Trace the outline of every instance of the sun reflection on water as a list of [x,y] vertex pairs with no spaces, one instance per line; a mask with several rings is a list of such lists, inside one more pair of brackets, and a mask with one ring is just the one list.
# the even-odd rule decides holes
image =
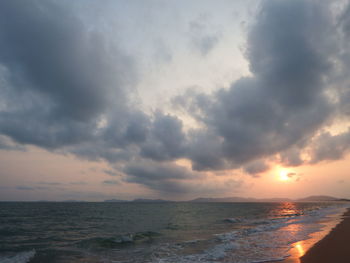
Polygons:
[[[295,203],[291,202],[285,202],[280,204],[279,208],[279,216],[288,220],[288,224],[282,229],[285,231],[285,235],[290,238],[294,239],[299,236],[302,231],[303,233],[303,225],[296,221],[296,216],[299,216],[303,214],[302,209]],[[289,262],[299,262],[299,258],[303,256],[306,252],[307,248],[304,239],[293,244],[293,248],[294,249],[290,250],[291,257]]]
[[299,255],[297,256],[302,257],[305,253],[305,251],[303,245],[301,241],[300,241],[295,244],[295,248],[297,249]]
[[275,215],[273,216],[282,217],[289,217],[296,216],[302,214],[302,211],[299,209],[298,208],[296,204],[292,202],[283,202],[271,212]]

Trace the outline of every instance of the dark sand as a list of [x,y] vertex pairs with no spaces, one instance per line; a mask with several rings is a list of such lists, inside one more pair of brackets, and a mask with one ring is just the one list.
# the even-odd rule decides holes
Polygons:
[[307,251],[305,255],[300,258],[300,263],[350,263],[350,208],[343,216],[343,221],[336,226],[331,232]]

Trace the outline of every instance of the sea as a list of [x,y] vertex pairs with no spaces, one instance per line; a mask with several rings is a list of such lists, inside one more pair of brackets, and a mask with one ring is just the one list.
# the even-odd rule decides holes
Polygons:
[[9,263],[71,262],[158,263],[220,262],[243,263],[273,262],[287,258],[294,243],[306,239],[315,232],[321,231],[327,222],[337,220],[349,205],[341,203],[295,203],[291,202],[273,203],[201,203],[179,202],[155,203],[79,202],[75,203],[55,202],[0,202],[0,263]]

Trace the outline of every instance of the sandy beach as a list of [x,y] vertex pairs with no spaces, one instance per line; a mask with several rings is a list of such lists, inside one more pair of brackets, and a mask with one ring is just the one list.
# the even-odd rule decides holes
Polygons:
[[350,208],[343,216],[344,220],[340,223],[326,236],[307,251],[305,255],[300,258],[301,263],[350,263]]

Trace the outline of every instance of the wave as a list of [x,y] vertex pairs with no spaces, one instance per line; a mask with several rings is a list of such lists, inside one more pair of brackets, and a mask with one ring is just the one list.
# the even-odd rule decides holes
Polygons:
[[181,263],[200,262],[204,263],[223,262],[221,261],[236,263],[254,263],[269,262],[286,259],[288,256],[293,243],[309,238],[310,234],[321,230],[323,226],[319,221],[321,219],[335,214],[338,215],[342,214],[349,205],[342,205],[340,206],[330,207],[308,211],[298,214],[290,214],[284,217],[264,219],[246,220],[247,221],[234,219],[230,220],[225,219],[224,221],[230,223],[240,223],[239,228],[229,232],[214,235],[213,240],[206,240],[213,245],[198,254],[185,255],[181,255],[181,250],[193,243],[189,242],[183,243],[181,247],[169,254],[169,256],[161,258],[156,258],[151,262],[164,263],[178,262]]
[[14,255],[8,256],[1,256],[0,258],[0,262],[3,263],[26,263],[30,261],[34,256],[36,252],[35,252],[34,248],[33,250],[20,252]]
[[225,221],[223,222],[230,223],[241,223],[241,219],[235,218],[227,218],[223,220]]
[[139,232],[132,234],[126,234],[113,237],[97,237],[83,240],[78,243],[78,247],[90,249],[116,248],[120,248],[124,246],[141,244],[148,243],[152,242],[156,238],[161,235],[160,233],[151,231],[147,231],[143,232]]

